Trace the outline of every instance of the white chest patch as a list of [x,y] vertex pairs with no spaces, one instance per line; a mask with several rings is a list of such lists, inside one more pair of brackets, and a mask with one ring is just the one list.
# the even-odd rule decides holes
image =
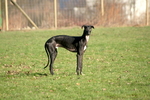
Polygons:
[[86,40],[88,43],[89,39],[89,36],[86,36]]
[[85,51],[87,47],[85,45],[84,47],[84,51]]

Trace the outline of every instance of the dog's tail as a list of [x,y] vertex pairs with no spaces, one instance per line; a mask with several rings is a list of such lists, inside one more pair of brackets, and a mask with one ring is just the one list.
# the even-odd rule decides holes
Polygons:
[[48,58],[48,62],[46,66],[45,65],[44,69],[48,67],[49,63],[49,59],[50,59],[49,55],[50,55],[48,51],[47,44],[45,43],[44,47]]

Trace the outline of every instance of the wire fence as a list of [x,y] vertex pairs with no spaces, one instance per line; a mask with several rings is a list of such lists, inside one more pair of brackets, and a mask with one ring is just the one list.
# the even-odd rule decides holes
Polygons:
[[[89,24],[94,25],[107,27],[108,26],[133,26],[135,25],[142,26],[149,22],[150,17],[146,15],[149,14],[149,10],[148,13],[146,11],[150,9],[150,8],[146,9],[146,4],[148,0],[96,0],[56,0],[57,9],[57,23],[57,27],[65,27],[76,26],[85,24]],[[54,28],[55,26],[55,16],[56,18],[55,11],[55,6],[54,2],[55,0],[13,0],[14,2],[18,4],[31,19],[37,26],[37,27],[41,29],[45,29]],[[10,30],[14,30],[29,29],[35,28],[27,18],[19,11],[13,3],[8,0],[8,15],[9,24],[8,22],[9,28]]]

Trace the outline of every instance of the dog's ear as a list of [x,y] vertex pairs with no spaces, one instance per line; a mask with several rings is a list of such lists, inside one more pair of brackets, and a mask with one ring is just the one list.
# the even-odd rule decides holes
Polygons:
[[94,26],[92,26],[90,27],[94,29]]
[[82,27],[82,29],[86,27],[86,25],[82,25],[81,29]]

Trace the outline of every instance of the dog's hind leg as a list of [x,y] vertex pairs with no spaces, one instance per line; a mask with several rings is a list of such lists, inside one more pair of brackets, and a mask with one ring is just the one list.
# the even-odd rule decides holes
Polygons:
[[51,74],[53,75],[54,74],[53,69],[54,62],[57,55],[57,49],[53,47],[52,49],[51,47],[50,54],[50,60],[49,58],[50,62],[49,69]]

